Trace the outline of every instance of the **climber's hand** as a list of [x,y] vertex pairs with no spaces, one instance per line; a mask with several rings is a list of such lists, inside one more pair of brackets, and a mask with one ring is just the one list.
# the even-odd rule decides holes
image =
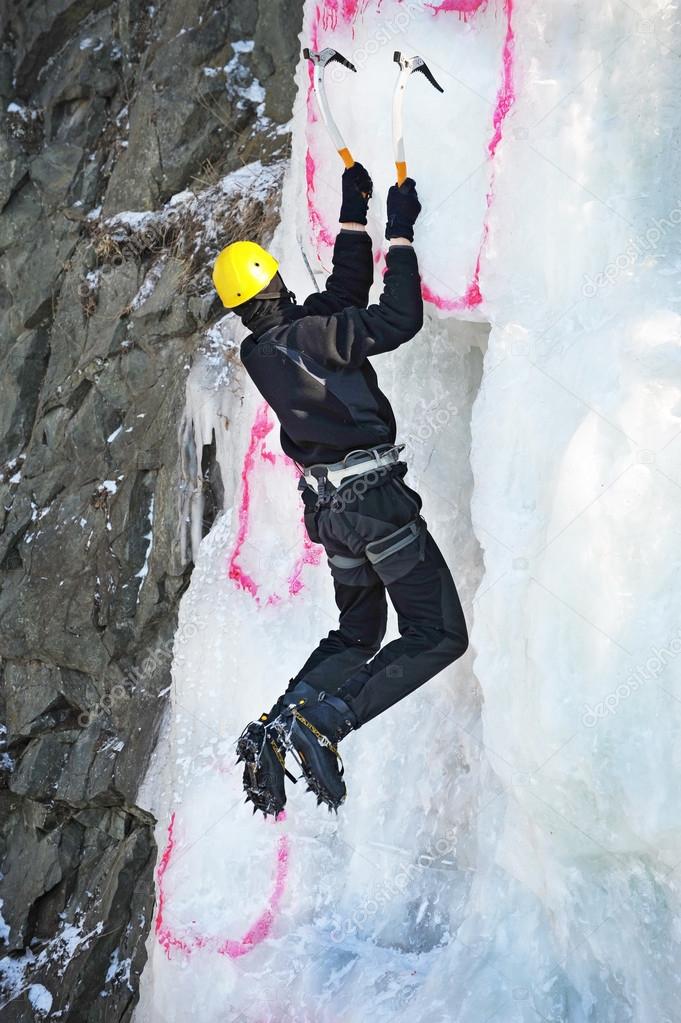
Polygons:
[[387,220],[385,234],[386,239],[403,238],[413,242],[414,235],[413,228],[422,208],[418,198],[415,182],[412,178],[407,177],[401,185],[393,185],[389,190],[387,200]]
[[345,170],[342,177],[342,204],[339,219],[340,223],[355,223],[366,225],[368,204],[373,191],[373,182],[367,170],[359,163],[354,163],[352,167]]

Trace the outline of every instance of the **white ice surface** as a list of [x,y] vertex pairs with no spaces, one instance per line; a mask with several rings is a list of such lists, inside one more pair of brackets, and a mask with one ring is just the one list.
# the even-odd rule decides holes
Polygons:
[[[420,338],[375,364],[410,450],[410,482],[424,494],[424,515],[451,565],[471,625],[472,649],[463,660],[343,743],[349,798],[333,821],[294,786],[284,823],[264,823],[244,806],[232,746],[244,723],[269,706],[336,616],[325,563],[298,564],[303,548],[294,472],[284,464],[259,399],[229,355],[241,336],[228,316],[192,370],[183,438],[189,480],[199,483],[195,452],[215,434],[225,490],[225,513],[200,545],[189,591],[182,601],[173,668],[172,710],[139,799],[158,816],[163,924],[150,934],[137,1023],[308,1023],[536,1023],[678,1023],[681,994],[679,909],[680,815],[675,783],[681,766],[680,602],[681,536],[681,332],[678,72],[681,28],[677,3],[514,0],[514,97],[493,162],[487,159],[509,2],[493,0],[466,20],[411,3],[409,23],[395,35],[399,3],[366,3],[351,32],[342,25],[342,4],[328,2],[319,44],[336,45],[360,70],[329,81],[329,97],[355,154],[371,169],[377,186],[370,228],[378,245],[387,183],[391,49],[422,53],[448,92],[437,97],[421,79],[407,98],[407,153],[425,207],[416,240],[425,280],[445,298],[462,294],[481,245],[481,307],[453,312],[431,306]],[[288,283],[300,296],[312,289],[297,245],[300,236],[314,271],[328,264],[328,248],[306,211],[305,144],[316,161],[315,207],[333,229],[339,197],[339,162],[318,123],[306,127],[307,68],[300,66],[292,164],[285,182],[282,225],[273,244]],[[240,568],[258,588],[257,599],[227,575],[241,526]],[[242,467],[250,449],[250,510],[244,529]],[[312,42],[316,4],[306,3],[305,43]],[[201,498],[189,496],[184,511],[196,521]],[[473,316],[493,325],[487,344],[483,327],[462,321]],[[167,850],[167,828],[173,813],[173,849]]]

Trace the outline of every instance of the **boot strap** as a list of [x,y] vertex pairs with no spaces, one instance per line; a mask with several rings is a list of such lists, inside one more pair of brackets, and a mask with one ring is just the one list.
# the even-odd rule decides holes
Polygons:
[[285,767],[285,760],[275,742],[270,738],[270,744],[285,774],[293,783],[297,783],[297,778]]
[[342,759],[337,747],[310,722],[297,711],[295,714],[297,720],[311,731],[315,736],[322,746],[326,746],[332,751],[337,758],[340,764],[340,775],[344,775],[344,767]]

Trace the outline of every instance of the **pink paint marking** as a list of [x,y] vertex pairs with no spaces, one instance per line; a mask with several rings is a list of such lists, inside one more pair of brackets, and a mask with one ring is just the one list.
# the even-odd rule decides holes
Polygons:
[[315,161],[308,147],[306,158],[306,186],[309,217],[316,240],[318,250],[320,243],[333,248],[335,236],[324,223],[322,218],[314,203],[316,166]]
[[[320,50],[320,26],[325,33],[336,29],[339,19],[351,26],[354,35],[353,24],[357,17],[366,10],[371,0],[322,0],[315,8],[310,31],[310,36],[313,49]],[[306,157],[306,189],[309,217],[315,241],[317,255],[321,262],[320,247],[325,246],[332,248],[335,240],[335,232],[326,226],[314,203],[315,189],[316,164],[308,146]],[[306,102],[308,125],[317,122],[317,113],[315,105],[313,85],[313,67],[310,62],[308,69],[309,78]]]
[[[241,552],[250,532],[251,499],[251,476],[261,462],[275,466],[280,461],[298,475],[295,465],[286,455],[276,453],[267,449],[266,440],[274,425],[268,404],[264,403],[257,411],[241,473],[242,487],[238,518],[239,523],[235,545],[228,563],[228,576],[239,587],[250,594],[259,606],[263,603],[259,590],[259,584],[240,565]],[[308,565],[319,565],[324,548],[311,542],[305,530],[303,516],[301,516],[302,552],[297,557],[288,580],[287,588],[289,596],[296,596],[304,587],[301,578],[304,567]],[[278,605],[282,599],[281,595],[272,592],[264,601],[265,605]]]
[[241,474],[242,486],[242,494],[238,517],[239,525],[236,543],[229,562],[228,571],[230,579],[257,599],[258,587],[256,583],[241,567],[238,560],[248,532],[250,509],[250,476],[255,467],[256,461],[256,450],[273,428],[273,424],[269,419],[267,405],[263,405],[258,411],[251,432],[248,449],[245,456]]
[[351,24],[356,19],[357,15],[364,12],[372,0],[324,0],[322,16],[322,25],[325,30],[331,30],[336,29],[339,19],[347,24]]
[[[286,835],[281,835],[278,842],[276,870],[274,883],[268,906],[252,926],[241,939],[234,941],[228,939],[219,946],[217,950],[219,954],[226,955],[232,958],[237,958],[248,953],[258,944],[267,938],[271,932],[275,917],[285,893],[288,874],[289,847]],[[285,811],[277,815],[277,820],[285,820]]]
[[295,563],[293,571],[288,581],[288,591],[290,596],[296,596],[304,587],[301,578],[303,568],[307,565],[317,565],[320,563],[323,550],[321,546],[313,543],[304,530],[303,541],[303,551]]
[[158,905],[155,929],[157,939],[170,959],[170,948],[177,948],[188,954],[192,951],[190,946],[173,935],[169,927],[164,923],[165,901],[165,893],[163,885],[163,879],[169,864],[174,847],[174,834],[175,814],[173,813],[169,822],[167,843],[156,871],[158,895]]
[[488,146],[490,157],[494,158],[497,147],[502,138],[502,132],[504,121],[515,101],[515,94],[513,81],[515,36],[512,25],[513,0],[505,0],[504,5],[507,21],[507,29],[502,53],[503,69],[502,83],[498,92],[496,105],[493,118],[494,130],[494,135]]
[[465,18],[471,14],[476,13],[482,6],[487,4],[488,0],[443,0],[439,5],[431,4],[426,4],[426,6],[431,8],[435,14],[455,12],[460,14]]
[[[493,116],[494,133],[487,147],[492,165],[489,190],[486,196],[486,212],[483,224],[482,235],[472,279],[463,296],[453,299],[448,299],[435,293],[426,285],[422,284],[422,292],[424,300],[432,302],[437,308],[448,311],[457,311],[474,308],[482,304],[483,300],[479,282],[481,261],[489,233],[489,214],[494,202],[495,171],[493,162],[502,135],[504,122],[515,100],[515,94],[513,80],[515,35],[512,26],[513,0],[504,0],[504,9],[507,21],[507,26],[502,55],[503,73]],[[454,10],[462,11],[464,6],[469,6],[468,0],[445,0],[445,4],[435,11]],[[482,6],[482,2],[470,7],[470,13]],[[476,4],[476,0],[470,0],[471,4]]]
[[[423,298],[443,311],[460,311],[472,309],[484,303],[480,285],[480,273],[481,261],[489,233],[489,216],[494,200],[494,160],[498,146],[502,139],[504,122],[515,101],[513,76],[515,35],[512,26],[513,0],[503,0],[503,8],[506,18],[506,31],[502,53],[502,78],[492,119],[493,133],[487,148],[492,166],[489,190],[486,197],[486,211],[482,226],[481,239],[472,278],[463,295],[455,298],[448,298],[435,292],[429,285],[422,283]],[[319,26],[326,28],[338,26],[339,14],[350,26],[359,13],[367,9],[369,0],[321,0],[315,10],[312,28],[315,48],[318,48]],[[321,259],[320,248],[333,246],[335,236],[325,223],[315,204],[315,178],[316,166],[308,145],[306,160],[307,197],[309,214],[317,255]],[[487,7],[489,0],[443,0],[439,5],[428,4],[435,16],[441,13],[456,13],[465,19]],[[316,121],[311,80],[308,95],[308,124]],[[378,11],[382,0],[378,0]],[[377,263],[380,257],[374,256]]]
[[[166,901],[164,880],[175,846],[174,831],[176,814],[172,813],[167,832],[167,842],[156,871],[158,906],[155,928],[156,938],[170,960],[172,949],[178,950],[189,957],[196,950],[208,949],[231,958],[237,958],[246,954],[269,936],[286,889],[289,860],[289,845],[287,835],[283,833],[278,839],[275,877],[272,890],[264,911],[240,939],[224,939],[189,932],[177,935],[164,920]],[[286,821],[286,814],[283,810],[275,819],[277,823]]]
[[479,259],[474,272],[474,277],[463,296],[451,299],[446,298],[433,292],[427,284],[422,282],[421,290],[424,301],[430,302],[440,309],[447,311],[460,311],[473,308],[481,304],[483,300],[479,285]]

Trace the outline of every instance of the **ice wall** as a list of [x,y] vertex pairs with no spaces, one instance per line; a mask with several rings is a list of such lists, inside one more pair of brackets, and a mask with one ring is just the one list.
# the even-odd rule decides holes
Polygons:
[[[286,819],[265,824],[243,805],[232,745],[244,723],[269,704],[335,618],[330,582],[319,549],[305,542],[292,467],[280,452],[274,420],[230,357],[239,336],[228,316],[192,370],[184,428],[188,466],[196,479],[196,452],[215,428],[226,510],[201,544],[177,633],[171,716],[142,796],[159,818],[158,909],[137,1023],[200,1019],[204,1023],[334,1021],[669,1023],[678,1019],[679,813],[674,789],[679,757],[679,583],[681,455],[679,324],[678,65],[680,49],[677,4],[446,0],[431,4],[392,0],[330,0],[306,5],[304,42],[341,49],[360,70],[332,75],[328,92],[349,144],[377,182],[370,226],[381,270],[382,197],[390,180],[389,117],[393,48],[422,55],[447,91],[441,97],[418,79],[407,96],[407,157],[425,206],[417,240],[429,315],[420,339],[376,364],[410,450],[410,481],[423,492],[425,515],[452,566],[473,630],[468,657],[345,742],[349,797],[337,820],[327,819],[305,793],[291,788]],[[292,163],[285,184],[283,221],[274,243],[289,282],[300,295],[311,289],[301,247],[315,270],[327,269],[339,198],[339,164],[311,102],[308,68],[299,66]]]

